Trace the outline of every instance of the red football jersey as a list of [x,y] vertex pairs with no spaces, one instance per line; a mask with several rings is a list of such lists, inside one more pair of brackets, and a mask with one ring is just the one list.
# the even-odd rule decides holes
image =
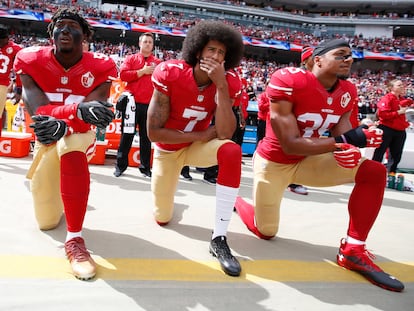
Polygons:
[[[292,108],[302,137],[320,137],[324,134],[339,122],[341,116],[348,111],[352,110],[357,96],[357,91],[355,86],[349,81],[339,79],[337,84],[332,92],[328,92],[318,80],[311,72],[299,68],[291,67],[278,70],[272,75],[271,80],[266,90],[266,93],[271,101],[286,100],[293,104]],[[258,147],[258,153],[264,158],[275,162],[284,163],[295,163],[304,158],[304,156],[294,155],[288,155],[284,153],[275,134],[272,129],[270,122],[267,122],[266,129],[266,136],[261,142]]]
[[[215,112],[216,106],[215,95],[216,97],[216,87],[213,83],[203,88],[198,87],[193,75],[193,68],[183,60],[169,60],[158,65],[153,73],[152,78],[154,88],[170,97],[170,113],[169,118],[164,127],[185,132],[199,131],[207,129],[210,125]],[[230,98],[235,99],[240,94],[241,84],[239,77],[235,71],[227,71],[226,76],[228,84]],[[191,144],[192,143],[172,144],[165,144],[157,143],[157,146],[162,149],[171,151],[178,150]]]
[[149,104],[151,98],[153,93],[153,86],[151,80],[151,75],[144,75],[139,78],[137,76],[137,70],[142,69],[146,65],[157,65],[162,61],[151,54],[147,59],[141,53],[137,53],[132,55],[128,55],[123,62],[120,68],[120,77],[122,81],[127,82],[125,90],[130,92],[134,97],[136,103]]
[[404,106],[401,103],[401,98],[390,92],[385,95],[378,101],[377,106],[377,114],[379,119],[379,123],[395,130],[399,131],[403,131],[410,125],[406,118],[405,114],[398,114],[397,112],[400,108],[400,106]]
[[247,110],[249,103],[249,97],[246,91],[246,90],[242,89],[241,92],[240,96],[238,98],[239,102],[239,106],[240,106],[242,111],[243,117],[246,120],[248,118],[248,114]]
[[[31,47],[23,49],[18,53],[14,64],[14,68],[17,74],[26,74],[30,76],[45,93],[50,100],[50,104],[61,105],[78,104],[97,87],[104,82],[110,82],[117,78],[117,70],[114,61],[109,57],[103,54],[90,52],[84,52],[80,61],[66,71],[56,59],[53,53],[53,47],[48,46],[46,47]],[[83,122],[83,126],[75,128],[82,133],[90,128],[90,124]]]
[[21,47],[12,41],[9,41],[5,46],[0,49],[0,85],[8,86],[10,83],[10,73],[12,69],[13,65],[13,62],[18,51],[19,51],[23,48]]
[[258,108],[258,113],[257,115],[258,119],[265,121],[267,120],[269,112],[269,99],[266,93],[267,92],[261,92],[257,98]]

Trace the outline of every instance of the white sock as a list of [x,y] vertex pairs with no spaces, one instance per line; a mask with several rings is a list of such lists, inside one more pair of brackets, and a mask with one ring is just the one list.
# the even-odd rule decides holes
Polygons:
[[347,236],[346,241],[347,243],[357,245],[364,245],[365,243],[365,241],[361,241],[353,238],[349,236]]
[[67,231],[66,242],[76,237],[82,237],[82,231],[76,232],[71,232]]
[[239,188],[234,188],[217,184],[216,185],[216,204],[215,227],[213,233],[212,239],[218,236],[226,236],[228,228],[233,211],[237,195],[238,195]]

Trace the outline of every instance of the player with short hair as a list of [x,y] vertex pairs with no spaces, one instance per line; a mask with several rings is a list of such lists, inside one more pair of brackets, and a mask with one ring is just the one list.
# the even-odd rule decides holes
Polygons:
[[[341,266],[358,272],[375,284],[391,291],[402,291],[405,287],[400,281],[386,273],[373,262],[365,246],[365,242],[381,208],[386,180],[386,170],[382,164],[368,159],[361,158],[359,147],[378,147],[382,140],[382,130],[362,127],[352,128],[350,118],[357,95],[356,87],[346,79],[350,72],[352,61],[352,51],[347,41],[340,39],[322,41],[313,52],[314,65],[311,71],[291,67],[280,69],[273,74],[266,91],[270,101],[270,121],[267,125],[266,135],[257,149],[254,160],[253,206],[238,198],[236,204],[236,210],[243,221],[251,231],[259,237],[265,239],[273,238],[278,232],[280,206],[286,186],[291,183],[298,183],[318,187],[325,187],[348,183],[355,183],[348,204],[350,220],[346,238],[342,240],[337,256],[337,263]],[[332,137],[325,137],[328,131]]]
[[59,224],[63,210],[66,218],[67,232],[65,250],[75,276],[80,279],[86,280],[94,277],[96,273],[96,265],[86,248],[82,233],[82,229],[87,206],[90,188],[90,176],[87,162],[93,155],[95,144],[95,131],[91,131],[91,125],[104,129],[112,120],[114,115],[111,109],[112,105],[105,102],[109,95],[111,82],[117,75],[116,65],[112,59],[102,54],[83,51],[82,42],[91,36],[91,29],[88,23],[76,10],[63,8],[54,14],[48,27],[48,32],[53,41],[53,46],[25,48],[18,53],[14,66],[16,73],[20,75],[23,86],[23,99],[34,122],[32,126],[37,137],[33,162],[28,174],[34,205],[35,214],[40,230],[52,230]]
[[[174,197],[180,172],[183,166],[207,167],[219,164],[219,170],[216,187],[216,208],[215,225],[210,246],[210,252],[217,257],[225,273],[234,276],[240,276],[241,268],[237,259],[232,255],[226,239],[226,235],[240,183],[241,173],[241,147],[230,140],[236,127],[235,117],[232,108],[233,101],[239,95],[241,88],[240,80],[233,68],[239,65],[243,52],[243,44],[241,34],[234,28],[218,21],[203,21],[190,28],[184,41],[182,51],[183,60],[172,60],[166,61],[157,66],[152,77],[155,89],[149,106],[147,124],[149,138],[155,145],[151,186],[153,194],[155,211],[155,219],[158,224],[165,225],[171,220],[174,206]],[[214,116],[216,124],[210,125]]]

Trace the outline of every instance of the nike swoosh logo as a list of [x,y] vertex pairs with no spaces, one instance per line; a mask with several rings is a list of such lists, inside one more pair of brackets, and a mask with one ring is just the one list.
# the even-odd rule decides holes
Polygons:
[[228,220],[222,218],[219,220],[224,221],[230,221],[230,219],[226,219]]
[[59,131],[61,127],[61,125],[58,121],[57,123],[57,127],[55,131],[52,135],[53,138]]
[[93,110],[94,110],[94,107],[89,107],[89,111],[92,116],[97,120],[98,120],[98,119]]

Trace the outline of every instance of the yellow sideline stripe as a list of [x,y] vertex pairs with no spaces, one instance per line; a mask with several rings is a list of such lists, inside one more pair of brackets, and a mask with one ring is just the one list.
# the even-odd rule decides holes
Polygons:
[[[94,258],[98,266],[97,278],[105,280],[141,280],[166,281],[223,282],[243,282],[261,280],[288,282],[367,282],[359,274],[348,271],[339,267],[334,262],[314,262],[283,260],[267,260],[241,261],[242,273],[241,277],[229,277],[222,272],[218,262],[214,260],[208,261],[201,261],[166,259],[106,258]],[[47,279],[66,279],[73,278],[68,261],[64,258],[32,256],[9,256],[1,255],[0,260],[0,278],[16,278],[30,279],[34,278]],[[414,262],[406,263],[384,262],[378,264],[387,272],[397,277],[404,282],[414,282]]]

